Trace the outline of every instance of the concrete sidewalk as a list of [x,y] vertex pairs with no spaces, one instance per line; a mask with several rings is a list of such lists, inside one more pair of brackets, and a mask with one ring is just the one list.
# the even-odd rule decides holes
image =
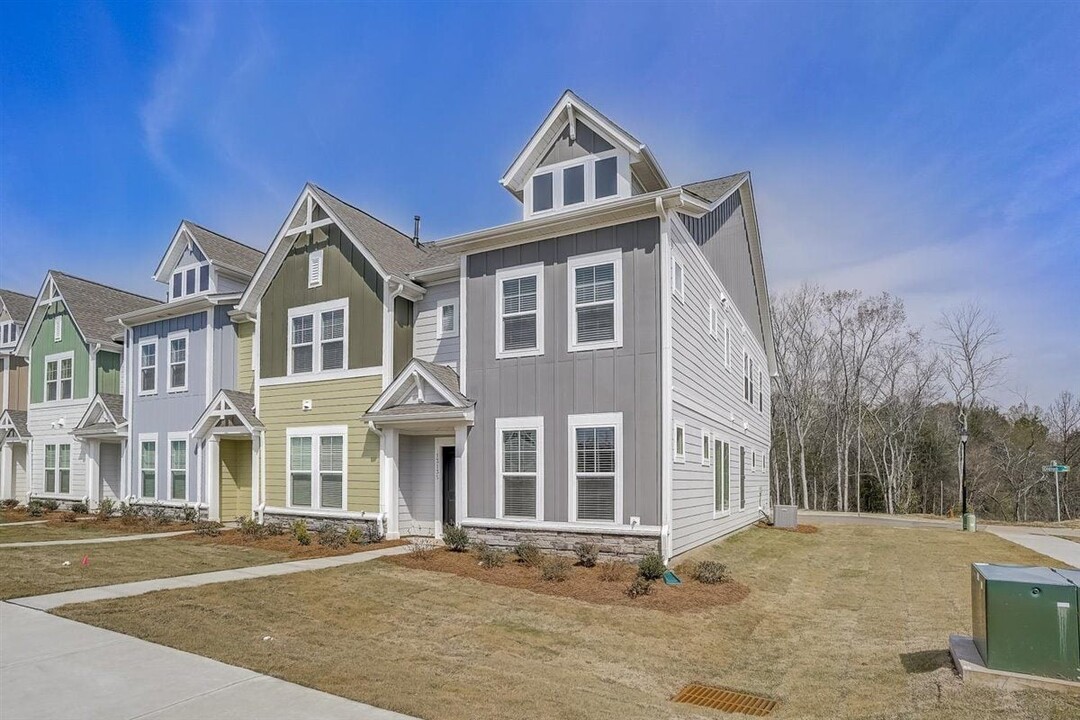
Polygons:
[[193,533],[193,530],[178,531],[155,533],[148,533],[133,535],[118,535],[68,540],[38,541],[25,541],[6,543],[0,543],[0,549],[9,548],[79,545],[108,543],[156,539],[174,537]]
[[7,603],[0,603],[0,716],[6,720],[42,720],[51,718],[69,720],[153,718],[159,720],[252,718],[346,720],[414,720],[408,717],[167,647]]
[[1046,534],[1039,534],[1028,532],[1028,528],[1012,528],[1005,526],[990,526],[987,531],[1011,542],[1018,544],[1067,564],[1074,568],[1080,568],[1080,544],[1067,539]]
[[346,555],[301,560],[165,578],[95,587],[49,594],[12,599],[7,602],[38,610],[50,610],[62,605],[95,601],[104,599],[133,596],[155,591],[194,587],[203,585],[282,575],[305,571],[324,569],[365,562],[381,557],[409,552],[409,545],[403,545],[379,550],[362,551]]

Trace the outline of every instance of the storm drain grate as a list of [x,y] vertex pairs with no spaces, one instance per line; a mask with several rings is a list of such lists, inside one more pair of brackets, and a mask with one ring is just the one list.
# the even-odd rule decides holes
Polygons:
[[672,701],[732,713],[739,713],[754,716],[768,716],[775,708],[778,702],[766,698],[725,689],[698,684],[690,684],[681,689],[672,699]]

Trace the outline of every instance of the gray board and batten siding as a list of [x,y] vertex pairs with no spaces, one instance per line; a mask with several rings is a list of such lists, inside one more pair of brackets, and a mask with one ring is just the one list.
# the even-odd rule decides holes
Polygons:
[[[476,401],[475,420],[469,436],[467,517],[496,518],[495,420],[501,417],[544,416],[544,521],[568,521],[568,456],[567,415],[621,412],[623,432],[623,516],[617,521],[627,525],[631,516],[639,516],[643,525],[660,525],[660,476],[659,419],[661,384],[660,365],[659,219],[653,218],[470,255],[467,261],[467,395]],[[622,348],[567,353],[567,258],[617,248],[622,251]],[[544,356],[496,359],[496,273],[499,269],[544,262]]]

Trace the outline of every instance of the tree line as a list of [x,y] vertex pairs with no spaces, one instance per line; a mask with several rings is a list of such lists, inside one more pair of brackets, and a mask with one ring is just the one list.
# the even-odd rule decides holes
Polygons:
[[961,434],[966,434],[968,508],[982,517],[1019,521],[1044,521],[1080,517],[1080,472],[1056,476],[1043,470],[1054,462],[1068,465],[1080,460],[1080,396],[1065,388],[1046,409],[1021,400],[1001,408],[988,395],[1006,381],[1007,357],[1001,350],[1001,332],[993,317],[976,303],[943,310],[932,335],[909,323],[902,299],[887,293],[872,296],[850,290],[829,291],[807,284],[778,297],[772,309],[778,373],[773,382],[771,475],[773,501],[812,509],[893,513],[959,514],[961,505]]

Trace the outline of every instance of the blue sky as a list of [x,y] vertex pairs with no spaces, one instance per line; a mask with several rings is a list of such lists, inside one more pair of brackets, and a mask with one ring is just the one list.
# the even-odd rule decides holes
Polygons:
[[770,286],[774,294],[803,281],[902,295],[914,323],[930,328],[941,309],[972,298],[988,306],[1004,330],[1010,380],[995,393],[1006,404],[1021,396],[1044,405],[1062,388],[1080,389],[1080,10],[1065,4],[699,4],[365,4],[227,3],[0,5],[0,285],[33,293],[50,266],[160,296],[150,275],[181,217],[261,248],[268,244],[305,181],[310,179],[404,230],[419,213],[428,240],[519,218],[517,203],[496,181],[563,89],[569,87],[649,144],[674,183],[752,170]]

